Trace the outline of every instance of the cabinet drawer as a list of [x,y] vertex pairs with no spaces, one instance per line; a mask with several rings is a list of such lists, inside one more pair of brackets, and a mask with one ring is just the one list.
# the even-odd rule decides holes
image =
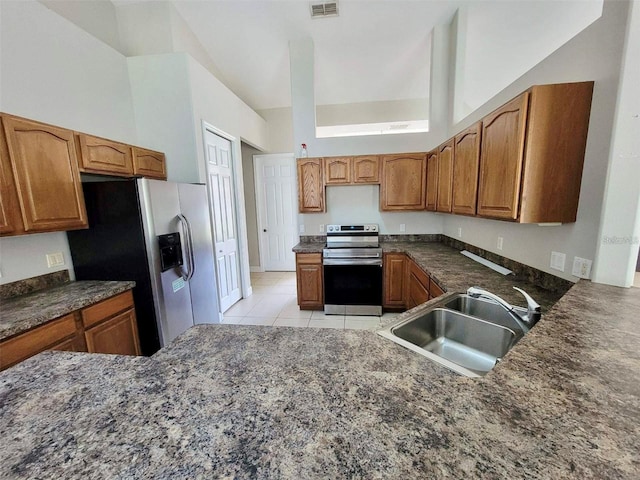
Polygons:
[[0,343],[0,369],[4,369],[41,352],[54,345],[60,343],[67,338],[75,337],[76,333],[76,327],[74,314],[72,313],[22,334]]
[[133,306],[133,299],[131,290],[127,291],[105,300],[82,310],[81,314],[84,327],[88,328],[116,314]]
[[298,253],[296,256],[296,260],[298,264],[322,264],[322,254],[318,253]]

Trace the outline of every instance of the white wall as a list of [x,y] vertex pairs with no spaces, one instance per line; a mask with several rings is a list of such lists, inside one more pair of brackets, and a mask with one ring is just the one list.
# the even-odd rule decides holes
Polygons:
[[617,106],[604,201],[593,279],[598,282],[628,287],[633,284],[635,270],[640,244],[640,96],[637,89],[640,84],[640,5],[637,1],[631,4]]
[[461,89],[456,92],[456,121],[460,120],[487,101],[554,51],[599,17],[602,10],[602,0],[562,1],[523,0],[516,2],[485,0],[481,2],[472,2],[461,8],[459,15],[464,25],[466,34],[458,44],[459,54],[463,55],[463,68],[458,71]]
[[[3,48],[0,58],[0,110],[9,113],[130,143],[136,143],[136,133],[128,77],[126,59],[110,47],[38,2],[32,1],[0,2],[0,42]],[[62,251],[69,268],[71,263],[65,232],[0,238],[0,268],[2,272],[1,284],[56,271],[46,267],[45,254]]]
[[82,2],[75,0],[38,0],[48,8],[63,16],[76,25],[113,48],[120,52],[121,46],[116,13],[116,8],[110,0],[95,0]]
[[427,97],[422,99],[410,99],[342,104],[326,105],[316,105],[316,126],[322,126],[346,125],[416,120],[427,120],[429,115],[429,105]]
[[257,111],[265,120],[267,124],[267,133],[269,149],[269,153],[292,153],[295,151],[293,137],[292,110],[291,107],[277,108]]
[[[463,229],[462,240],[485,249],[570,280],[577,280],[570,274],[574,255],[592,260],[595,256],[609,152],[618,85],[618,80],[626,21],[628,2],[608,1],[604,4],[603,16],[554,53],[514,82],[464,120],[454,125],[449,134],[454,134],[490,112],[532,85],[588,80],[594,80],[595,84],[577,219],[575,223],[554,227],[542,227],[535,225],[520,225],[504,222],[447,215],[444,222],[444,234],[457,238],[458,227]],[[551,251],[567,253],[566,272],[549,269]],[[496,245],[498,235],[504,237],[504,249],[498,252]]]
[[196,135],[193,124],[194,113],[191,98],[191,88],[189,80],[187,55],[181,54],[163,54],[132,57],[128,58],[130,81],[138,133],[138,143],[142,146],[164,152],[166,156],[167,174],[168,180],[179,182],[204,182],[204,177],[200,175],[196,142]]

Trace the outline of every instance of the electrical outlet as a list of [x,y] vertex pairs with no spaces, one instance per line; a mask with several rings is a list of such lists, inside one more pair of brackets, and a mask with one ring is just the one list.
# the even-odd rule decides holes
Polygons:
[[564,272],[565,268],[566,254],[559,252],[552,251],[551,256],[550,268],[558,270]]
[[497,249],[499,250],[503,250],[504,237],[498,236],[497,239]]
[[325,225],[324,224],[320,224],[319,227],[319,232],[322,233],[324,232],[324,229]]
[[462,238],[462,228],[459,227],[458,230],[458,234],[457,232],[458,238]]
[[55,252],[57,253],[46,254],[46,256],[48,268],[51,268],[65,265],[64,257],[62,252]]
[[591,260],[578,257],[574,257],[573,267],[572,270],[572,274],[577,277],[582,278],[588,279],[590,277],[590,273],[592,264]]
[[299,233],[305,233],[305,226],[304,224],[300,224],[299,227]]
[[404,224],[400,224],[399,228],[400,232],[405,232],[406,230],[406,224],[402,223]]

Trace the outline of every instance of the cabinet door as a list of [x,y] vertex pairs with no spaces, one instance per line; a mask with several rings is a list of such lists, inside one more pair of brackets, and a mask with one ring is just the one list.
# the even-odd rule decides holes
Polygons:
[[84,172],[91,172],[129,176],[133,176],[133,168],[132,147],[127,145],[109,140],[80,133],[77,135],[80,152],[79,157],[80,170]]
[[326,185],[335,184],[349,184],[351,181],[352,157],[333,157],[331,158],[325,158],[324,163],[325,176],[324,177]]
[[380,184],[380,164],[378,156],[357,156],[353,158],[353,173],[352,182],[356,184]]
[[456,136],[454,148],[455,152],[453,168],[453,213],[469,215],[475,215],[476,211],[478,180],[480,153],[481,123],[479,122]]
[[4,131],[2,127],[2,119],[0,116],[0,235],[7,234],[17,234],[23,232],[23,227],[18,198],[13,174],[6,144]]
[[383,277],[384,291],[383,306],[386,308],[404,308],[405,304],[406,276],[406,257],[404,253],[385,253],[383,256]]
[[296,261],[297,290],[298,304],[301,309],[320,309],[324,307],[323,288],[323,281],[322,258],[320,253],[314,253],[310,254],[296,254]]
[[303,158],[297,160],[298,184],[298,201],[300,213],[312,213],[325,211],[323,172],[323,158]]
[[429,293],[431,298],[435,298],[440,296],[444,294],[445,293],[443,289],[430,278],[429,281]]
[[478,214],[483,216],[515,220],[518,215],[520,188],[524,149],[526,123],[528,99],[527,91],[489,115],[482,121],[482,141],[480,166],[478,202]]
[[121,354],[119,355],[140,355],[136,318],[134,310],[130,309],[92,328],[85,331],[85,337],[88,351],[92,353]]
[[437,150],[427,153],[427,176],[426,199],[426,210],[431,211],[436,211],[437,207],[438,185],[438,155]]
[[423,303],[424,303],[430,299],[429,288],[430,279],[427,273],[422,270],[413,260],[408,260],[409,266],[407,304],[407,308],[412,308]]
[[425,206],[426,174],[426,154],[402,154],[398,155],[387,155],[382,157],[382,173],[380,197],[380,210],[384,211],[405,210],[424,210]]
[[77,164],[76,150],[73,132],[63,129],[28,120],[5,116],[3,122],[10,161],[14,175],[25,231],[29,233],[68,230],[86,227],[87,223],[85,207]]
[[145,149],[138,147],[133,147],[132,151],[133,155],[133,166],[134,174],[136,175],[163,180],[166,180],[167,176],[166,171],[166,161],[164,153]]
[[454,150],[454,144],[453,139],[451,139],[439,147],[438,154],[438,183],[437,206],[437,211],[450,213],[452,210],[452,194],[453,172]]

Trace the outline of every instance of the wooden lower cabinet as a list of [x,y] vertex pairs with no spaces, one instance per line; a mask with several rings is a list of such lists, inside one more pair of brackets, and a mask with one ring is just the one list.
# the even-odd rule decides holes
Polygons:
[[91,306],[82,310],[82,320],[85,329],[84,333],[88,351],[92,353],[100,353],[130,355],[140,355],[140,348],[132,292],[129,290]]
[[406,273],[406,255],[403,253],[385,253],[383,256],[383,308],[390,309],[401,309],[405,308]]
[[429,291],[430,277],[412,260],[408,260],[408,279],[406,303],[406,308],[410,309],[427,301],[432,298]]
[[416,262],[409,258],[403,253],[385,253],[383,257],[384,279],[384,293],[383,308],[389,310],[403,310],[412,308],[445,293]]
[[88,352],[95,353],[104,353],[126,355],[140,355],[140,350],[137,329],[136,318],[134,310],[130,309],[105,321],[90,329],[85,331],[85,335]]
[[305,310],[324,309],[323,274],[322,257],[320,253],[298,253],[296,256],[296,270],[297,298],[300,309]]
[[132,292],[129,290],[81,310],[73,312],[25,332],[0,342],[0,371],[46,350],[53,350],[130,355],[141,355]]
[[75,351],[83,346],[78,343],[83,341],[78,336],[76,321],[76,316],[73,312],[58,319],[40,326],[16,336],[0,342],[0,370],[7,368],[20,362],[30,357],[49,349],[62,350],[70,349]]

